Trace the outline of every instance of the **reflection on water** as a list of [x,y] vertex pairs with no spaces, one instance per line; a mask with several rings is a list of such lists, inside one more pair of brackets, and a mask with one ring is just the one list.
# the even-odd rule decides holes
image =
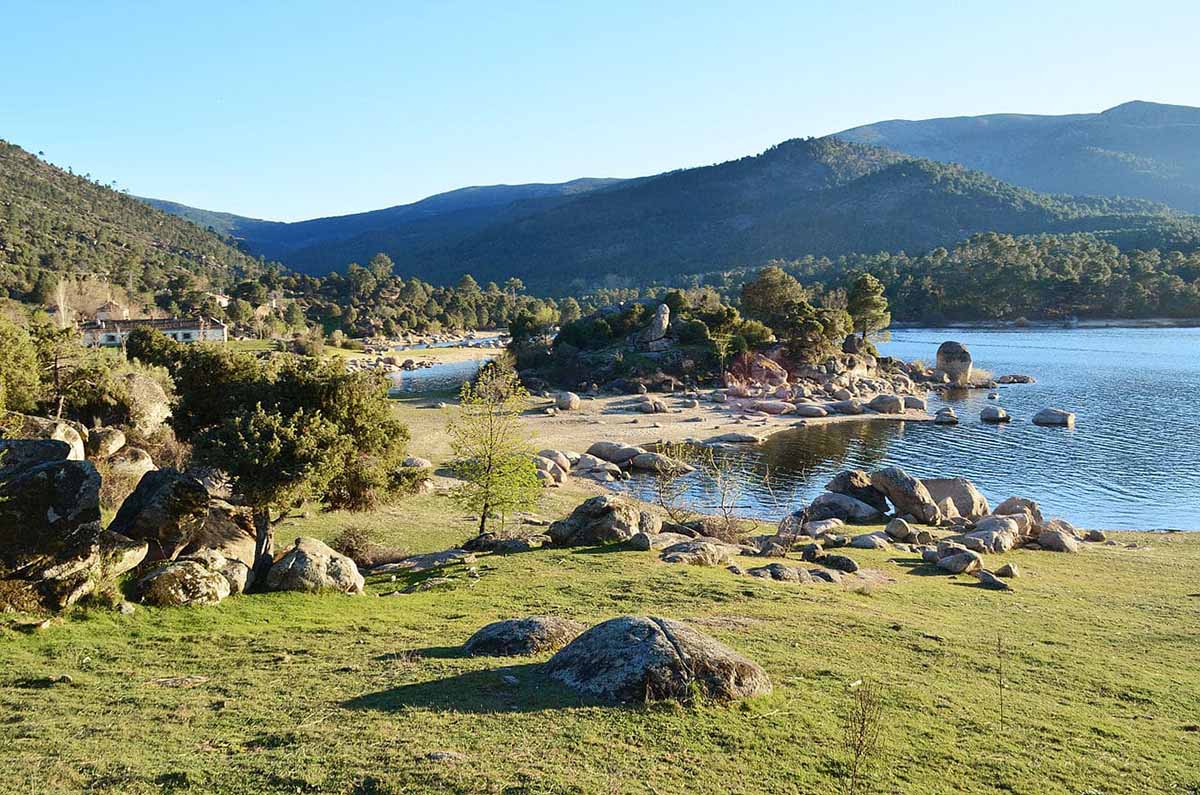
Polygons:
[[[742,512],[772,521],[816,497],[833,474],[843,469],[899,465],[918,477],[963,476],[972,479],[993,503],[1015,494],[1036,498],[1047,511],[1088,527],[1142,529],[1200,529],[1196,496],[1200,491],[1200,416],[1194,401],[1200,390],[1200,329],[1079,329],[1044,331],[902,331],[883,347],[884,354],[932,362],[938,345],[950,337],[968,344],[977,364],[997,374],[1028,373],[1039,379],[1036,384],[1001,387],[998,402],[1015,418],[1010,425],[992,426],[979,422],[979,411],[990,402],[985,391],[964,392],[930,399],[931,410],[951,404],[963,422],[949,427],[922,423],[852,422],[792,430],[772,436],[758,453],[743,453],[734,457],[743,487]],[[1052,406],[1077,412],[1077,429],[1039,428],[1029,421],[1038,410]],[[711,499],[712,485],[694,474],[688,493],[698,508]],[[618,487],[650,495],[649,481],[637,478]]]

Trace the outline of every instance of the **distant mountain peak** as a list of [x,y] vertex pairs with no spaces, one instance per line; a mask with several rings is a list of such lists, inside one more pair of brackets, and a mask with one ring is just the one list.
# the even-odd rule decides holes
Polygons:
[[1098,116],[1128,123],[1151,124],[1200,124],[1200,108],[1138,100],[1134,100],[1117,105],[1102,112]]

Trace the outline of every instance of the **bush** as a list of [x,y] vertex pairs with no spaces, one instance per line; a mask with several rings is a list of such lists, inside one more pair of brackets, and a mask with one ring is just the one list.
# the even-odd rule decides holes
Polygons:
[[356,527],[347,527],[331,540],[329,545],[335,551],[348,557],[360,568],[366,569],[403,560],[409,556],[408,550],[397,547],[388,547],[375,543],[366,530]]
[[708,326],[701,320],[694,319],[685,321],[679,324],[677,331],[677,338],[680,343],[686,345],[703,345],[710,342],[710,334]]

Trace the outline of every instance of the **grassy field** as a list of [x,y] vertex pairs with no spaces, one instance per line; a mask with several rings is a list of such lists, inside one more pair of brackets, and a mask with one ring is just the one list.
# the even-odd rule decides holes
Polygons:
[[[45,630],[23,632],[16,616],[0,618],[0,793],[658,793],[830,793],[844,791],[843,720],[855,680],[879,684],[882,694],[881,743],[865,793],[1174,793],[1200,793],[1200,535],[1128,534],[1117,538],[1138,547],[1090,545],[1080,555],[1019,551],[1005,556],[1025,572],[1008,594],[982,590],[970,578],[933,575],[908,554],[853,551],[856,560],[894,576],[895,584],[869,593],[758,580],[721,570],[661,564],[651,552],[550,549],[510,556],[478,556],[478,579],[456,572],[453,590],[389,596],[413,578],[370,577],[366,597],[277,594],[234,597],[213,608],[73,611]],[[776,688],[772,696],[736,705],[605,707],[585,702],[542,677],[536,659],[464,658],[458,646],[489,620],[534,614],[557,614],[590,623],[630,612],[684,619],[765,666]],[[453,546],[472,535],[472,523],[445,496],[418,496],[368,514],[311,512],[280,527],[280,543],[301,534],[329,539],[350,526],[368,530],[375,540],[421,553]],[[445,455],[444,421],[455,408],[431,409],[426,395],[397,405],[413,429],[412,452],[441,461]],[[599,488],[576,481],[545,493],[539,514],[556,519]]]

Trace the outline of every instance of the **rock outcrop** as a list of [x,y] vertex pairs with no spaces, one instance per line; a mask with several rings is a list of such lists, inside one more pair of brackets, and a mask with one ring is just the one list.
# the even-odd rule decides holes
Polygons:
[[497,621],[485,626],[475,633],[463,646],[463,651],[470,656],[529,656],[560,649],[580,635],[586,629],[583,624],[569,619],[547,616],[534,616],[525,618]]
[[59,610],[71,605],[140,563],[146,554],[146,545],[101,528],[99,501],[100,478],[92,463],[70,458],[75,452],[68,442],[57,440],[2,440],[0,446],[5,456],[0,471],[0,610]]
[[646,702],[660,700],[690,701],[695,694],[718,702],[769,694],[772,688],[769,678],[761,667],[713,639],[681,623],[666,618],[623,616],[606,621],[589,629],[557,653],[545,666],[550,676],[582,694],[607,702]]
[[147,541],[150,547],[149,560],[171,560],[191,544],[203,529],[210,510],[208,492],[200,481],[175,469],[163,468],[144,475],[133,492],[121,506],[109,528],[131,538]]
[[656,534],[661,528],[661,519],[648,512],[642,511],[630,501],[616,495],[607,494],[591,498],[575,508],[568,518],[552,523],[547,533],[555,544],[562,546],[601,545],[627,542],[638,533]]
[[941,521],[941,511],[930,493],[920,481],[912,477],[899,467],[888,467],[871,473],[871,484],[888,498],[899,516],[911,515],[918,523],[936,525]]
[[317,539],[301,537],[269,568],[266,579],[266,586],[268,591],[300,591],[314,593],[330,591],[352,594],[362,594],[365,582],[356,565],[351,559],[335,551]]

